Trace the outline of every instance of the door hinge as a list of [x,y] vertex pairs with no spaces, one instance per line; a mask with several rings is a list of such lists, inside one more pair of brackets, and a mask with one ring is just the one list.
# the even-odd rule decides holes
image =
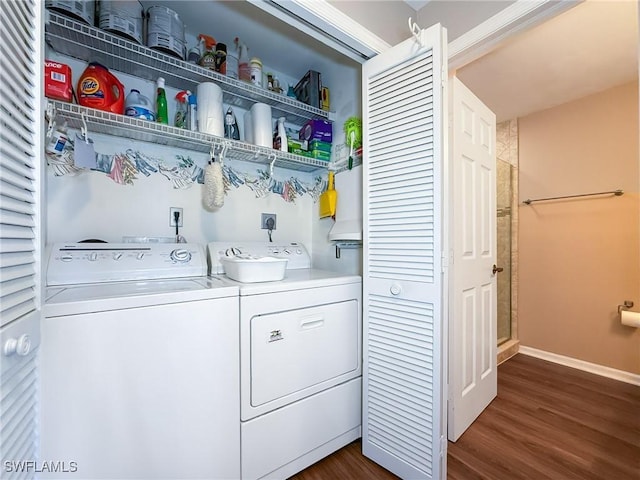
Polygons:
[[443,458],[446,452],[446,441],[447,441],[443,434],[442,436],[441,434],[440,441],[440,457]]
[[450,255],[446,252],[441,252],[441,268],[442,272],[440,273],[445,273],[448,268],[449,268],[450,264],[452,261],[452,254]]

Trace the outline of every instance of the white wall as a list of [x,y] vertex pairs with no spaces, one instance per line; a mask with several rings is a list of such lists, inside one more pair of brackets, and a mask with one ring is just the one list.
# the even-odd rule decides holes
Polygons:
[[[77,176],[54,177],[49,169],[47,180],[47,242],[78,241],[89,238],[96,238],[111,242],[121,241],[123,236],[173,236],[174,228],[169,226],[169,207],[183,207],[184,227],[179,231],[190,242],[205,243],[216,240],[268,241],[267,232],[260,229],[261,213],[275,213],[277,217],[277,229],[272,233],[275,242],[298,241],[310,246],[312,229],[310,212],[315,205],[310,196],[299,197],[295,203],[287,203],[279,195],[271,194],[264,198],[256,199],[252,191],[246,186],[232,187],[225,199],[225,206],[214,212],[206,211],[202,205],[203,186],[197,183],[187,189],[174,189],[171,182],[161,174],[155,173],[147,177],[141,176],[131,185],[118,185],[104,173],[95,171],[85,172]],[[256,165],[230,162],[232,166],[250,171]],[[288,179],[288,173],[275,168],[274,177],[281,179]],[[174,152],[170,149],[162,148],[168,155]],[[101,140],[96,140],[97,148],[101,148]]]

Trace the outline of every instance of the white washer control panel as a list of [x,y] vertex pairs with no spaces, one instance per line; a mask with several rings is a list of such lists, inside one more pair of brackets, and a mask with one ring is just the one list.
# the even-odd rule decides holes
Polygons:
[[224,268],[219,259],[223,257],[245,256],[246,257],[274,257],[288,260],[286,269],[307,269],[311,268],[311,257],[303,244],[294,242],[281,244],[266,242],[210,242],[207,246],[207,251],[210,274],[220,274],[224,273]]
[[207,273],[206,257],[202,246],[198,244],[177,243],[65,243],[52,245],[49,249],[46,277],[47,286],[124,281],[203,276]]

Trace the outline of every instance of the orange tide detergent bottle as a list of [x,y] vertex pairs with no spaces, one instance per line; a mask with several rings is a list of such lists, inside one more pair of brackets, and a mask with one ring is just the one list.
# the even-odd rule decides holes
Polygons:
[[77,88],[78,96],[78,102],[80,105],[119,114],[124,114],[125,93],[123,84],[105,67],[96,62],[91,62],[85,70],[79,79]]

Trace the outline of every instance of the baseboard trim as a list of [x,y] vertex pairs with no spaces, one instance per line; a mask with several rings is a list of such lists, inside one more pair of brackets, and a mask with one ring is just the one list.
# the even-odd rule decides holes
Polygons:
[[519,340],[512,339],[507,341],[503,344],[498,347],[497,358],[497,365],[503,363],[513,356],[518,353],[519,347]]
[[548,361],[584,371],[630,384],[640,386],[640,375],[600,365],[569,357],[525,346],[520,345],[519,349],[519,353]]

